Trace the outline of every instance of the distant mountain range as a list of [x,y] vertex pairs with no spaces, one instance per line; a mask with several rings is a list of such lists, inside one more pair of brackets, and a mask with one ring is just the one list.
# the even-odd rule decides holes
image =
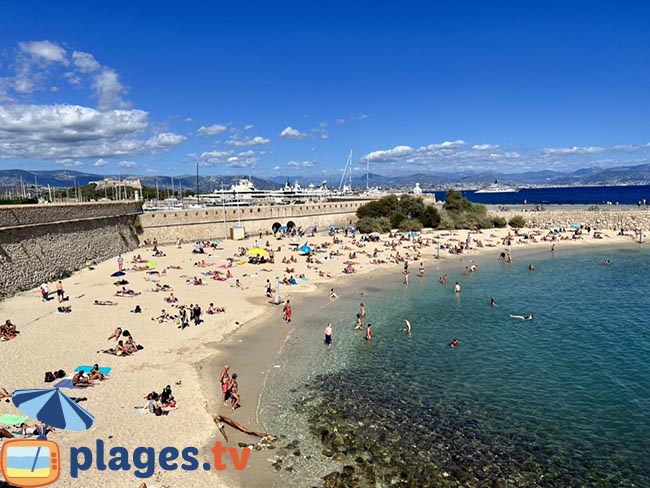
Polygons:
[[[535,187],[554,186],[650,185],[650,163],[635,166],[606,168],[585,168],[570,172],[562,172],[547,170],[519,173],[481,172],[443,173],[437,174],[421,173],[404,176],[385,176],[372,173],[368,174],[368,186],[389,189],[412,189],[418,182],[423,189],[443,190],[451,187],[469,189],[484,186],[497,179],[501,184],[520,187],[525,186]],[[100,180],[108,176],[68,170],[35,171],[15,169],[16,170],[0,170],[0,188],[7,189],[18,188],[22,179],[23,184],[29,187],[33,185],[59,187],[83,186],[93,181]],[[340,175],[333,174],[326,176],[308,176],[296,175],[270,176],[266,178],[251,177],[253,184],[260,189],[277,189],[289,181],[292,185],[297,180],[303,188],[312,183],[318,186],[324,180],[328,181],[330,187],[338,187]],[[245,176],[216,176],[204,175],[199,178],[201,192],[208,192],[223,187],[227,189]],[[127,178],[138,178],[144,186],[167,188],[172,186],[172,178],[168,176],[138,176],[132,175]],[[174,188],[196,189],[196,175],[183,175],[178,177],[173,177]],[[353,177],[352,186],[356,188],[366,188],[366,174]]]

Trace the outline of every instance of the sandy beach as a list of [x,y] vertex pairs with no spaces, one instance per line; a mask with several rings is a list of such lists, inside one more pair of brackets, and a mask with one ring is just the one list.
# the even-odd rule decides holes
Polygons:
[[[193,243],[158,246],[167,256],[153,256],[153,249],[143,247],[123,256],[126,273],[123,277],[111,277],[118,268],[117,258],[78,272],[62,282],[72,312],[60,314],[55,292],[47,303],[41,300],[39,289],[23,292],[1,303],[2,320],[10,319],[21,331],[17,338],[0,344],[0,386],[9,390],[52,387],[53,383],[43,383],[44,372],[62,369],[71,374],[77,366],[95,364],[112,368],[109,378],[90,388],[62,390],[71,397],[86,398],[79,403],[96,417],[92,429],[82,432],[57,432],[48,436],[62,447],[62,471],[58,486],[137,487],[143,480],[135,478],[133,466],[130,471],[97,470],[95,466],[71,479],[68,455],[71,447],[88,446],[93,450],[97,439],[103,440],[107,450],[118,445],[131,451],[138,446],[152,447],[158,452],[166,446],[199,448],[199,464],[213,461],[209,450],[216,440],[224,441],[212,419],[215,414],[226,416],[255,431],[260,429],[257,419],[259,397],[265,375],[292,328],[301,324],[301,296],[328,300],[329,289],[389,274],[400,276],[404,265],[393,258],[398,254],[409,261],[411,276],[415,276],[422,261],[428,279],[437,279],[447,268],[463,270],[459,257],[475,256],[493,260],[509,250],[503,241],[511,229],[495,229],[472,235],[471,250],[455,255],[442,248],[438,259],[434,237],[450,248],[466,241],[468,231],[431,231],[421,233],[422,245],[383,236],[380,243],[369,242],[362,248],[353,244],[352,236],[336,235],[339,242],[314,255],[320,262],[309,265],[295,248],[307,241],[314,250],[334,240],[325,233],[292,240],[257,235],[241,241],[223,241],[213,249],[205,247],[205,254],[193,254]],[[510,252],[515,263],[529,253],[556,252],[588,246],[619,245],[633,242],[631,237],[604,231],[602,240],[589,236],[552,242],[539,240],[549,232],[527,229],[522,232],[536,239],[513,236]],[[159,468],[146,481],[148,486],[181,487],[191,485],[232,486],[234,468],[228,460],[226,474],[201,469],[164,471]],[[175,321],[159,323],[151,318],[159,316],[163,309],[175,316],[177,308],[164,301],[172,292],[181,304],[201,304],[203,322],[181,330]],[[226,361],[238,376],[242,407],[234,411],[221,403],[218,378]],[[167,385],[171,385],[178,408],[161,417],[141,413],[148,392],[159,392]],[[281,307],[265,296],[265,282],[294,275],[298,284],[280,286],[281,300],[290,299],[295,308],[292,324],[283,324]],[[97,352],[115,346],[115,340],[106,340],[118,326],[128,330],[143,349],[128,358]],[[252,453],[245,476],[246,486],[261,486],[270,471],[267,451]],[[275,252],[275,264],[250,265],[245,254],[256,243]],[[230,446],[255,443],[258,439],[225,427]],[[130,271],[136,254],[157,264],[141,271]],[[113,283],[123,278],[138,296],[114,296],[121,286]],[[201,273],[215,270],[232,273],[232,279],[217,281]],[[0,401],[0,414],[20,414],[13,404]],[[209,303],[225,308],[225,313],[206,315]],[[156,283],[169,285],[173,290],[153,292]],[[95,305],[95,300],[117,302],[115,306]],[[349,260],[356,273],[342,273]],[[203,285],[189,285],[196,278],[202,279]],[[282,263],[283,258],[294,258],[296,262]],[[130,312],[139,304],[142,313]],[[236,265],[226,268],[230,257]],[[325,261],[330,252],[339,254]],[[378,258],[386,263],[372,265]],[[51,292],[57,283],[48,283]],[[394,249],[384,243],[394,241]],[[194,265],[203,260],[207,266]]]

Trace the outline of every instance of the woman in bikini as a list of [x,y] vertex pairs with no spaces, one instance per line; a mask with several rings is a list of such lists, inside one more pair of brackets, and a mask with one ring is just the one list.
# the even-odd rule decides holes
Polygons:
[[240,400],[240,396],[238,394],[238,386],[237,379],[238,375],[234,372],[229,384],[229,388],[231,399],[231,407],[234,412],[238,408]]

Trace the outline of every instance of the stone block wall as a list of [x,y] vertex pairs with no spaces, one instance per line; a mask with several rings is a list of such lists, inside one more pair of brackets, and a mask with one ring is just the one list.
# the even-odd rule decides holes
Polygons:
[[136,247],[139,242],[136,221],[139,207],[136,203],[94,204],[10,206],[0,208],[0,288],[0,299],[22,290],[33,288],[43,282],[50,282],[84,267],[89,259],[99,262],[111,258]]
[[562,208],[562,209],[537,212],[519,212],[513,211],[496,213],[508,220],[515,215],[520,215],[527,219],[528,227],[539,227],[543,228],[562,227],[569,228],[573,223],[599,230],[619,230],[623,228],[627,230],[643,229],[650,230],[650,209],[603,209],[595,210]]
[[364,200],[350,201],[281,206],[231,207],[214,207],[185,210],[176,210],[148,212],[140,216],[143,232],[141,239],[153,240],[155,238],[161,243],[182,239],[186,241],[221,238],[228,234],[230,227],[240,225],[245,227],[247,234],[270,231],[275,222],[285,225],[291,220],[297,226],[306,227],[312,225],[323,228],[333,225],[341,225],[356,217],[356,209],[368,201]]

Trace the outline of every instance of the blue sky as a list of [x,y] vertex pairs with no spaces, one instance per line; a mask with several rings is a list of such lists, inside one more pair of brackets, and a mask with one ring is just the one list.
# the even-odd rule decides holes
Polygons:
[[373,172],[384,174],[478,170],[506,172],[641,164],[650,161],[648,110],[650,106],[650,2],[388,2],[245,2],[154,3],[150,2],[45,2],[23,1],[3,5],[0,39],[0,169],[71,169],[101,173],[181,175],[194,172],[197,162],[203,174],[317,175],[340,172],[351,149],[360,172],[368,157]]

